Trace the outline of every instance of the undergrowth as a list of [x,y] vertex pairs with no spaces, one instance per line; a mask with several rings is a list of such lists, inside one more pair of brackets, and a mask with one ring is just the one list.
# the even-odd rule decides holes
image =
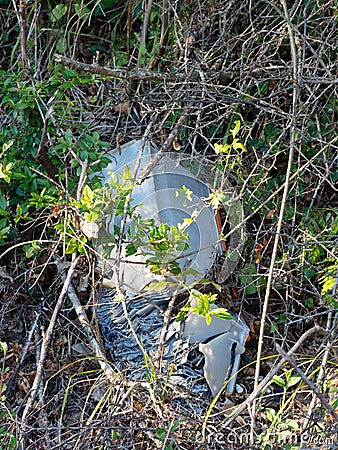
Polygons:
[[[219,448],[333,448],[337,439],[335,411],[337,407],[337,238],[338,234],[337,85],[336,71],[337,6],[333,0],[301,2],[271,1],[248,2],[208,0],[195,2],[90,1],[70,3],[45,2],[15,5],[2,0],[0,14],[2,51],[0,78],[0,240],[1,248],[0,293],[1,386],[0,397],[0,448],[149,448],[155,446],[162,449]],[[291,364],[286,362],[247,406],[238,417],[231,419],[234,409],[227,409],[225,398],[195,398],[167,387],[159,374],[153,372],[150,383],[134,383],[116,369],[107,350],[106,359],[113,368],[109,377],[69,293],[57,317],[45,359],[41,362],[41,346],[61,290],[58,257],[66,269],[81,254],[72,282],[96,340],[102,341],[95,317],[95,306],[102,287],[93,243],[103,214],[113,212],[134,220],[127,234],[118,229],[104,241],[103,257],[109,258],[112,248],[127,243],[129,256],[146,250],[149,266],[157,275],[169,271],[179,277],[181,270],[174,254],[188,245],[183,223],[172,228],[136,217],[127,202],[137,181],[130,172],[111,179],[110,190],[102,186],[100,172],[109,162],[107,152],[143,135],[161,150],[171,152],[203,177],[203,167],[213,167],[213,189],[209,202],[226,217],[224,187],[230,185],[243,206],[244,243],[239,263],[226,283],[217,283],[211,272],[208,286],[202,285],[196,310],[211,322],[210,305],[218,298],[222,315],[241,314],[250,328],[250,337],[238,376],[237,391],[228,398],[240,407],[282,357],[276,344],[288,351],[298,342]],[[22,415],[40,363],[44,368],[33,407],[26,418]],[[226,219],[221,237],[228,245],[232,236]],[[318,325],[318,332],[302,341],[305,332]],[[257,349],[261,347],[261,361],[257,367]],[[192,310],[188,303],[180,316]]]

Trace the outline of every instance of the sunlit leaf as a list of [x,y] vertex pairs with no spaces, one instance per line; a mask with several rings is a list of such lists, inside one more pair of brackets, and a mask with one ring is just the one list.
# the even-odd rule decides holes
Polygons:
[[235,150],[239,149],[243,151],[247,151],[246,147],[242,143],[238,142],[237,141],[235,138],[232,145]]
[[215,308],[210,311],[211,314],[216,317],[223,320],[229,320],[233,319],[233,316],[229,313],[227,309],[223,308]]
[[240,126],[241,124],[239,120],[235,120],[237,121],[234,121],[235,126],[231,131],[233,139],[235,139],[235,138],[238,133],[240,129]]
[[285,381],[283,377],[276,375],[272,378],[272,382],[273,382],[279,386],[284,387],[285,385]]
[[66,15],[67,11],[67,4],[59,4],[52,10],[50,20],[53,22],[55,22],[59,20]]
[[272,422],[276,419],[276,413],[275,409],[271,408],[266,408],[266,414],[269,421]]

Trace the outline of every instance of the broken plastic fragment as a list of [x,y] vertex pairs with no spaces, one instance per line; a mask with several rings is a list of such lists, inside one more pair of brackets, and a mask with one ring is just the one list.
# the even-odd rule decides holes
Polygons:
[[205,355],[204,376],[214,397],[219,393],[225,383],[226,383],[226,392],[233,392],[235,387],[236,375],[240,361],[239,357],[246,349],[240,344],[232,332],[219,335],[207,343],[199,345],[199,350]]
[[[213,316],[211,324],[207,325],[205,317],[195,314],[190,313],[185,322],[184,333],[184,337],[189,338],[191,343],[200,342],[199,349],[204,355],[205,359],[204,372],[204,376],[214,397],[216,396],[226,382],[226,392],[233,392],[235,386],[236,376],[240,361],[240,355],[245,350],[244,346],[249,334],[249,329],[245,323],[240,319],[223,320]],[[212,304],[209,308],[214,309],[218,308],[217,304]]]

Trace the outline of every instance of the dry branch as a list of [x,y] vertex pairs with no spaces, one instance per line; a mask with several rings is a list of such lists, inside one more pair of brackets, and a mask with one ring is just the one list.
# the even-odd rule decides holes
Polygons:
[[[90,346],[91,346],[100,366],[107,378],[111,383],[114,383],[116,379],[114,375],[114,371],[108,362],[103,348],[92,329],[90,323],[88,319],[85,311],[80,302],[72,283],[68,282],[67,285],[67,294],[71,302],[86,336],[87,336]],[[62,270],[62,266],[59,261],[58,266],[59,273],[65,285],[67,280],[66,274]]]
[[45,361],[47,354],[48,347],[51,340],[53,331],[55,326],[57,317],[62,306],[78,262],[78,258],[76,258],[71,265],[68,270],[67,275],[64,280],[64,284],[60,293],[47,329],[41,346],[40,360],[38,362],[35,378],[28,397],[27,402],[25,407],[21,418],[22,424],[22,428],[24,431],[26,424],[26,419],[33,406],[34,401],[36,397],[42,376]]
[[27,16],[27,11],[26,0],[20,0],[17,8],[14,0],[13,1],[17,14],[20,31],[20,49],[21,53],[22,69],[23,79],[27,79],[28,75],[29,63],[27,51],[27,24],[26,20]]
[[[298,108],[299,88],[300,75],[298,72],[298,61],[296,44],[292,26],[290,22],[288,8],[285,0],[281,0],[283,7],[288,29],[292,59],[294,85],[292,95],[292,103],[290,115],[289,132],[290,139],[289,154],[285,177],[285,181],[282,198],[274,241],[269,270],[261,319],[259,339],[257,354],[257,359],[254,386],[254,390],[257,388],[260,374],[260,368],[264,339],[264,335],[265,325],[273,279],[273,275],[276,261],[283,220],[289,191],[292,167],[295,149],[296,116]],[[252,410],[252,417],[255,417],[256,404],[254,400]]]
[[[112,69],[94,64],[86,64],[64,56],[59,54],[54,54],[55,62],[68,66],[76,70],[104,76],[109,78],[130,81],[151,81],[174,82],[200,81],[200,71],[191,69],[188,73],[183,73],[177,71],[173,73],[157,72],[148,69],[142,68],[125,69],[121,68]],[[228,70],[223,72],[207,71],[211,79],[224,83],[233,79],[239,72]]]
[[154,72],[147,69],[138,68],[129,70],[118,68],[120,69],[112,69],[94,64],[88,64],[76,61],[72,59],[55,53],[55,62],[63,64],[77,70],[100,75],[116,79],[120,79],[130,81],[136,80],[153,81],[173,81],[186,80],[186,76],[180,73],[174,74],[168,73]]

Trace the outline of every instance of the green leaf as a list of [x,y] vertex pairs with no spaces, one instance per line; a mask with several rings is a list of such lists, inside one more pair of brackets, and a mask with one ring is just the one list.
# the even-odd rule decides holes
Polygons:
[[145,56],[147,52],[147,49],[146,44],[142,43],[141,45],[140,43],[139,51],[141,56]]
[[5,197],[0,195],[0,207],[2,210],[6,210],[7,208],[7,201]]
[[287,386],[288,388],[297,384],[301,381],[301,377],[298,375],[293,375],[289,378],[288,378],[287,382]]
[[86,206],[91,205],[93,205],[92,204],[94,200],[94,193],[91,188],[87,185],[85,185],[82,192],[81,203]]
[[88,159],[89,154],[87,149],[85,149],[81,151],[80,154],[80,159],[83,161],[89,160]]
[[237,121],[234,121],[235,126],[231,131],[233,138],[234,140],[235,138],[238,133],[240,129],[241,123],[239,120],[235,120]]
[[137,249],[134,244],[128,244],[126,247],[126,257],[130,256],[136,253],[137,251]]
[[266,408],[266,413],[267,417],[270,422],[274,422],[274,421],[276,418],[276,413],[275,409],[271,408]]
[[231,148],[231,145],[227,144],[222,145],[218,144],[214,144],[214,147],[216,154],[224,153],[228,153]]
[[[183,223],[181,224],[178,224],[179,228],[185,229],[186,228],[194,222],[194,220],[190,217],[186,217],[188,218],[183,218]],[[179,226],[181,225],[181,227]]]
[[24,252],[25,250],[25,255],[27,259],[31,258],[31,257],[35,256],[40,253],[41,249],[41,248],[37,243],[36,241],[33,241],[32,244],[24,245],[23,248]]
[[207,313],[205,317],[206,322],[208,326],[212,323],[212,315],[209,313]]
[[[60,36],[56,44],[56,49],[58,53],[63,54],[64,54],[67,49],[67,40],[65,36]],[[73,83],[72,82],[71,87],[73,87]]]
[[280,377],[282,376],[275,375],[272,379],[272,383],[273,382],[279,386],[284,387],[285,387],[286,384],[284,378]]
[[145,288],[146,291],[153,291],[158,292],[163,290],[167,287],[169,286],[173,286],[177,285],[173,282],[165,281],[154,281],[156,282],[152,282],[147,286]]
[[130,222],[128,231],[130,236],[136,236],[139,231],[139,227],[138,220],[136,219],[134,219]]
[[76,240],[75,239],[71,239],[68,244],[65,251],[66,254],[72,254],[76,252],[78,248],[78,244]]
[[1,341],[0,344],[0,348],[3,352],[5,356],[8,350],[8,346],[6,342]]
[[73,134],[71,130],[69,129],[67,129],[64,136],[65,140],[68,145],[72,144],[73,138]]
[[14,144],[14,140],[10,140],[10,141],[3,143],[2,148],[2,152],[5,153],[6,153],[7,150]]
[[161,223],[158,228],[158,230],[161,236],[166,237],[168,232],[168,227],[167,223]]
[[9,183],[11,179],[11,175],[12,175],[11,169],[14,163],[11,162],[11,163],[6,164],[0,163],[0,179],[2,179],[6,182]]
[[223,291],[222,290],[222,288],[218,283],[214,282],[211,282],[212,286],[219,292]]
[[253,295],[257,293],[257,289],[255,285],[254,284],[250,284],[245,287],[245,291],[246,295]]
[[6,227],[0,229],[0,235],[2,238],[6,238],[7,237],[6,234],[10,231],[11,227],[10,226],[6,226]]
[[156,428],[155,431],[157,435],[161,440],[163,442],[165,438],[166,434],[166,430],[163,428]]
[[310,308],[314,307],[314,299],[311,297],[307,298],[304,301],[305,307],[306,305],[309,309]]
[[239,149],[243,151],[247,151],[246,147],[241,143],[236,141],[238,140],[234,139],[233,144],[232,144],[234,149]]
[[285,426],[290,429],[297,430],[299,429],[299,426],[297,421],[293,419],[286,419],[284,423]]
[[110,177],[108,181],[108,185],[111,187],[116,189],[118,187],[119,183],[119,179],[117,174],[113,172],[108,172]]
[[337,409],[338,407],[338,398],[334,398],[330,403],[333,408],[333,409]]
[[227,309],[223,308],[219,307],[221,308],[216,308],[211,310],[210,313],[211,314],[216,317],[223,320],[229,320],[233,319],[233,316],[229,313]]
[[190,268],[189,268],[185,270],[181,273],[181,274],[183,278],[187,276],[187,275],[191,275],[197,278],[202,274],[198,271],[194,269]]
[[52,10],[51,14],[51,18],[50,18],[52,22],[55,22],[59,20],[66,15],[67,11],[67,5],[65,4],[59,4]]

